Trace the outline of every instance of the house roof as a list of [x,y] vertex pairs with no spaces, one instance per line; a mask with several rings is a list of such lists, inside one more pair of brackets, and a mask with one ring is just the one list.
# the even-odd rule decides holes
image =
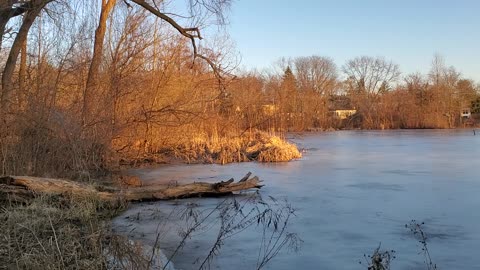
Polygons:
[[331,96],[329,100],[329,110],[353,110],[354,108],[351,103],[351,101],[349,97],[342,95],[334,95],[336,96]]

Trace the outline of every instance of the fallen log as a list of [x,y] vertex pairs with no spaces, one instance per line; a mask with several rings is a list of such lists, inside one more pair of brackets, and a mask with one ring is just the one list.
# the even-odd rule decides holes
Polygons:
[[201,182],[197,182],[181,185],[154,185],[124,189],[101,187],[96,187],[82,183],[64,179],[46,178],[23,176],[12,176],[0,177],[0,189],[1,199],[4,200],[10,195],[9,199],[16,198],[23,200],[33,197],[38,194],[59,195],[90,196],[96,196],[101,199],[106,200],[116,200],[121,199],[129,201],[160,200],[166,200],[180,198],[221,196],[244,190],[253,189],[258,189],[262,187],[261,182],[256,176],[250,178],[251,173],[249,173],[238,182],[235,182],[233,178],[226,181],[222,181],[214,183]]

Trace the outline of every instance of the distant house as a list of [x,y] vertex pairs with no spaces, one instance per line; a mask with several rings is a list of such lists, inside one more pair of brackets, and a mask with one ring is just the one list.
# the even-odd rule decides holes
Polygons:
[[333,111],[333,116],[338,119],[342,119],[340,120],[346,119],[353,115],[358,111],[354,109],[338,109]]
[[353,115],[357,112],[356,108],[352,106],[351,101],[347,96],[338,95],[336,96],[332,96],[330,100],[330,104],[329,109],[330,113],[334,118],[343,120],[348,118]]
[[462,108],[461,114],[461,118],[465,118],[470,119],[471,117],[471,112],[470,108],[464,108],[463,110]]

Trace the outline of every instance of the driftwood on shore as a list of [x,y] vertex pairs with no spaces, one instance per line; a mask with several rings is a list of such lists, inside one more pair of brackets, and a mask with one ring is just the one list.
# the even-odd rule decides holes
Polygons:
[[106,200],[116,200],[121,199],[129,201],[160,200],[166,200],[180,198],[195,197],[220,196],[230,194],[233,192],[251,189],[258,189],[262,187],[261,182],[257,176],[251,177],[250,171],[247,175],[237,182],[232,178],[226,181],[222,181],[214,183],[196,182],[180,185],[176,184],[162,185],[154,185],[124,189],[105,187],[97,187],[69,180],[63,179],[46,178],[23,176],[12,176],[0,177],[0,200],[10,199],[23,201],[33,197],[37,194],[60,195],[89,196],[96,196],[101,199]]

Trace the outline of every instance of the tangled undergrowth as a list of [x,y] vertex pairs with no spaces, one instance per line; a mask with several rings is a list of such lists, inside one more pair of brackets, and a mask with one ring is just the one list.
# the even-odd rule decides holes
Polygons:
[[107,225],[109,219],[117,214],[125,208],[125,204],[100,201],[93,197],[88,198],[49,196],[40,196],[27,203],[20,204],[11,201],[1,206],[0,217],[0,269],[118,269],[119,262],[127,262],[134,269],[142,269],[141,264],[148,261],[142,253],[140,248],[126,239],[113,234]]

